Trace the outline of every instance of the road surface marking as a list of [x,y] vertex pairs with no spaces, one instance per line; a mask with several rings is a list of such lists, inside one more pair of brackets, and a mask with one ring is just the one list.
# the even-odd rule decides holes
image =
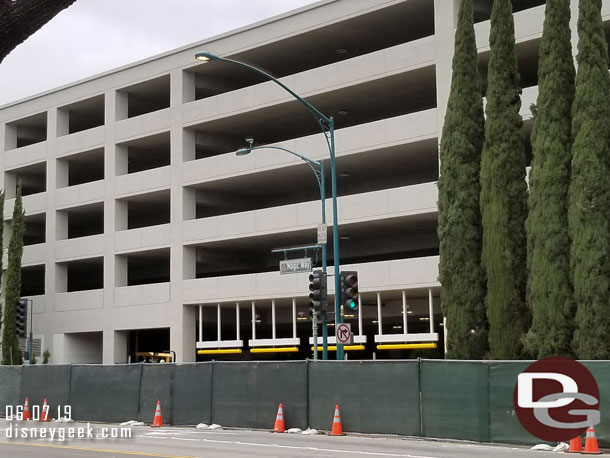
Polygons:
[[107,449],[60,445],[27,443],[23,442],[18,442],[0,441],[0,445],[8,445],[23,446],[40,447],[77,450],[102,453],[109,453],[129,455],[144,456],[167,458],[198,458],[192,456],[176,455],[160,453],[155,453],[132,451],[117,449]]

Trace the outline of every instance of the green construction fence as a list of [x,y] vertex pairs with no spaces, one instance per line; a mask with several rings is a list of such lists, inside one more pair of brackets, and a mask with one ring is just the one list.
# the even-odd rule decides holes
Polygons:
[[[521,444],[531,444],[541,442],[526,431],[518,421],[513,406],[513,394],[518,374],[532,361],[457,361],[419,360],[243,362],[216,362],[171,364],[0,366],[0,416],[8,406],[22,405],[27,396],[31,405],[42,405],[44,398],[49,401],[51,418],[63,414],[65,406],[71,406],[73,419],[110,422],[133,420],[152,422],[158,400],[161,404],[164,423],[179,425],[216,423],[229,427],[273,429],[278,405],[282,403],[286,427],[331,429],[335,406],[339,406],[344,431]],[[583,363],[594,374],[600,389],[601,423],[595,428],[601,447],[610,445],[610,361],[588,361]]]

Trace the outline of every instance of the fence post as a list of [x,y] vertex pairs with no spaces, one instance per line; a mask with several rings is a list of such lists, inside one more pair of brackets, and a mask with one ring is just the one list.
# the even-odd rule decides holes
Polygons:
[[138,407],[137,420],[140,421],[140,415],[141,399],[142,385],[143,371],[143,367],[144,363],[140,363],[139,385],[138,394]]
[[421,373],[421,361],[422,361],[421,357],[417,357],[418,367],[418,379],[419,401],[420,424],[420,435],[424,438],[424,429],[423,408],[423,400],[421,380],[422,380]]
[[[305,362],[306,366],[305,377],[306,375],[306,416],[307,428],[311,428],[310,411],[310,397],[309,368],[309,358],[306,358]],[[315,341],[314,344],[315,346]]]
[[214,381],[215,365],[216,361],[212,359],[211,364],[211,369],[210,390],[210,418],[211,424],[215,424],[214,417],[214,402],[213,404],[214,396]]

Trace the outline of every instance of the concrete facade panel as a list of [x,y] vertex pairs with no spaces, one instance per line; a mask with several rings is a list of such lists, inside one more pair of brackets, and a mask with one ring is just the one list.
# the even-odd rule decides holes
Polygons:
[[60,156],[76,151],[90,149],[104,145],[105,141],[105,126],[100,126],[56,138],[57,155]]
[[398,143],[407,140],[411,140],[434,137],[440,135],[436,124],[437,112],[436,108],[420,112],[392,118],[384,120],[386,126],[385,130],[386,134],[386,142],[390,144]]
[[170,302],[170,283],[159,283],[157,284],[119,287],[115,288],[115,307],[121,307],[136,306],[140,305],[157,304],[167,303]]
[[44,263],[46,259],[46,243],[41,243],[23,247],[22,266],[33,265]]
[[30,304],[32,308],[34,314],[41,314],[45,312],[45,295],[38,295],[34,296],[28,296],[26,297],[32,301]]
[[[31,215],[45,212],[47,203],[47,197],[46,192],[39,193],[25,196],[22,199],[22,204],[25,215]],[[6,199],[5,203],[4,214],[4,219],[12,219],[15,202],[15,198],[12,199]]]
[[98,289],[99,290],[79,291],[75,292],[57,293],[55,295],[54,312],[60,312],[93,309],[101,309],[104,305],[104,290]]
[[435,42],[434,37],[426,37],[411,42],[387,48],[382,51],[384,61],[383,66],[387,72],[394,72],[403,69],[435,62]]
[[115,125],[115,134],[117,141],[122,140],[126,140],[133,137],[138,137],[147,134],[152,134],[160,131],[169,129],[170,125],[170,116],[171,110],[168,108],[137,116],[119,121]]
[[198,240],[202,240],[219,237],[218,222],[218,218],[206,218],[202,219],[197,219],[183,222],[183,238],[184,242],[190,242]]
[[57,208],[62,208],[76,205],[103,201],[105,192],[105,184],[103,180],[96,181],[62,188],[55,190],[55,200]]
[[166,166],[140,172],[118,176],[115,181],[115,191],[117,196],[122,196],[132,194],[136,194],[169,187],[171,181],[170,166]]
[[43,141],[30,145],[10,150],[4,151],[4,168],[7,170],[35,163],[46,161],[48,152],[47,151],[48,146],[46,141]]
[[436,213],[437,208],[436,204],[438,199],[438,190],[436,182],[416,185],[390,190],[388,193],[388,207],[387,209],[389,214],[405,214],[426,213],[431,212]]
[[131,251],[148,248],[161,247],[169,246],[171,238],[171,229],[169,224],[154,226],[115,232],[115,248],[117,252]]
[[61,260],[83,258],[85,257],[100,256],[104,255],[104,238],[103,234],[89,236],[76,238],[72,239],[60,240],[56,242],[56,258]]

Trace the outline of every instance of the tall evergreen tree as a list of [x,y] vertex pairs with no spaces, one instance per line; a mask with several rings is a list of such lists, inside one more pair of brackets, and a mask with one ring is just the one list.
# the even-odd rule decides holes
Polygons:
[[571,355],[571,345],[575,307],[573,300],[570,273],[570,244],[567,221],[571,152],[571,110],[574,97],[574,81],[575,73],[571,48],[570,15],[570,0],[547,0],[543,33],[539,53],[537,114],[532,135],[533,156],[530,174],[529,214],[527,222],[528,262],[529,270],[527,296],[532,315],[532,324],[525,340],[526,351],[533,356],[539,358],[554,355]]
[[12,221],[12,231],[8,251],[8,261],[6,277],[4,304],[4,312],[2,332],[2,364],[14,364],[19,365],[23,363],[22,354],[19,348],[19,340],[16,331],[16,304],[20,297],[21,283],[21,262],[23,250],[23,239],[25,228],[24,213],[22,204],[21,187],[21,182],[18,183]]
[[[4,211],[5,195],[4,191],[0,191],[0,215],[4,216]],[[0,224],[0,256],[3,252],[4,230],[4,224]],[[0,297],[0,331],[1,333],[2,317],[2,301]],[[0,264],[0,286],[2,282],[2,277],[3,269]],[[1,265],[1,260],[0,263]]]
[[526,248],[525,221],[527,210],[527,187],[525,179],[525,152],[520,132],[522,121],[519,111],[521,106],[519,80],[515,51],[514,27],[511,0],[494,0],[491,14],[490,45],[486,114],[485,139],[481,164],[481,207],[483,226],[482,259],[487,278],[486,306],[489,323],[489,340],[492,358],[510,359],[522,356],[522,340],[529,324],[529,311],[525,302],[526,278]]
[[444,313],[447,318],[447,356],[451,358],[477,359],[483,357],[488,351],[488,327],[484,304],[485,290],[485,278],[481,263],[481,248],[482,230],[479,204],[480,188],[480,165],[484,134],[483,104],[477,67],[477,50],[474,29],[472,0],[463,0],[460,7],[455,39],[452,81],[444,123],[440,148],[441,171],[438,184],[439,190],[439,221],[438,232],[440,244],[439,278],[442,286],[441,296]]
[[574,296],[577,307],[575,323],[576,327],[573,343],[576,354],[581,359],[610,359],[610,154],[610,77],[608,73],[608,56],[601,16],[601,0],[580,0],[578,26],[578,66],[575,95],[572,114],[572,130],[574,141],[572,148],[572,177],[570,185],[568,218],[570,235],[572,240],[571,262]]

